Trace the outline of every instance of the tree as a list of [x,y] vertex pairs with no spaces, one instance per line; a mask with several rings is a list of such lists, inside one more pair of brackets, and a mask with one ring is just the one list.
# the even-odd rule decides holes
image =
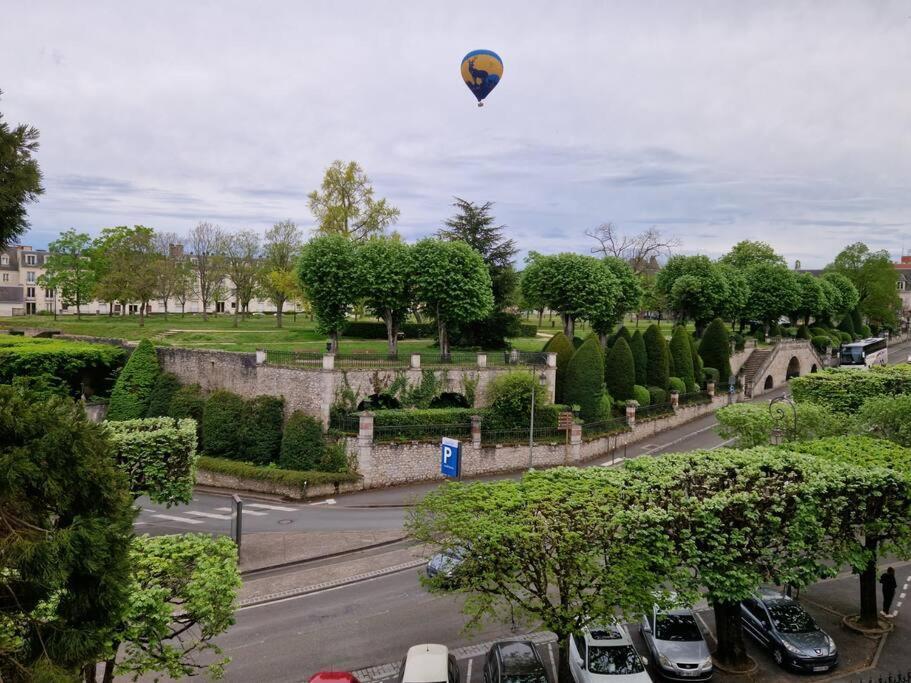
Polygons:
[[646,372],[647,385],[667,389],[669,379],[669,352],[665,338],[656,324],[652,324],[647,329],[643,337],[647,355]]
[[155,276],[154,297],[160,300],[163,304],[165,320],[167,319],[169,302],[171,298],[175,298],[182,285],[182,279],[187,277],[186,262],[182,254],[182,246],[178,244],[178,236],[174,233],[156,233],[154,241],[155,258],[154,265]]
[[564,401],[571,405],[579,405],[581,419],[590,422],[600,419],[600,409],[604,383],[604,358],[598,339],[591,335],[575,352],[567,367],[564,394]]
[[575,352],[572,341],[561,332],[558,332],[550,338],[543,348],[543,352],[551,352],[556,354],[556,380],[555,399],[557,403],[563,403],[566,383],[566,372],[570,360]]
[[692,350],[689,338],[689,334],[683,326],[677,326],[674,330],[669,346],[669,354],[673,361],[674,371],[674,375],[683,380],[686,387],[692,386],[696,380],[693,364]]
[[480,254],[463,242],[446,242],[434,239],[423,239],[412,248],[412,261],[414,270],[413,283],[416,298],[437,321],[439,346],[442,355],[449,355],[448,326],[482,319],[492,311],[494,303],[489,272]]
[[118,377],[111,395],[107,417],[108,420],[132,420],[141,418],[146,415],[153,390],[161,371],[154,345],[147,339],[143,339],[135,349]]
[[186,241],[192,253],[191,261],[194,273],[194,283],[195,291],[202,304],[203,319],[208,320],[208,307],[223,295],[222,282],[226,273],[225,269],[224,246],[225,236],[220,227],[204,221],[199,223],[189,234]]
[[744,320],[750,299],[750,291],[747,279],[743,271],[719,262],[718,267],[721,275],[727,283],[727,296],[720,306],[719,317],[731,321],[732,327],[735,322]]
[[[442,551],[459,552],[463,558],[457,575],[458,588],[469,595],[462,608],[469,617],[469,627],[490,619],[537,623],[556,634],[560,656],[558,680],[562,683],[573,681],[568,666],[568,639],[586,626],[613,619],[617,610],[629,614],[646,612],[654,602],[654,594],[672,561],[667,542],[660,536],[651,537],[645,525],[630,526],[623,503],[619,472],[590,469],[560,468],[526,473],[520,481],[509,480],[474,484],[451,483],[435,489],[419,502],[407,523],[409,535]],[[425,580],[434,592],[445,590],[440,578]],[[601,353],[595,342],[592,350]]]
[[831,315],[836,316],[841,316],[856,308],[860,300],[859,292],[853,283],[847,276],[842,273],[833,271],[823,273],[822,280],[828,283],[836,291],[836,296],[830,297]]
[[153,229],[140,225],[131,227],[121,226],[111,229],[110,238],[104,245],[103,259],[106,264],[106,271],[103,275],[99,274],[99,284],[110,283],[113,287],[113,300],[120,300],[125,308],[129,301],[139,301],[139,327],[144,326],[145,312],[149,302],[155,295],[158,285],[158,262],[160,257],[155,240],[155,235]]
[[401,241],[386,237],[376,237],[370,239],[356,249],[359,294],[364,297],[367,306],[386,323],[388,351],[391,357],[397,355],[397,348],[399,326],[405,319],[412,300],[412,289],[413,269],[411,257],[411,247]]
[[798,307],[795,312],[795,317],[802,317],[805,325],[809,325],[811,316],[817,320],[827,316],[831,307],[830,303],[826,297],[827,289],[823,287],[820,280],[810,273],[802,273],[796,276],[799,292]]
[[328,234],[313,239],[302,248],[297,268],[297,274],[303,290],[313,306],[318,331],[329,336],[330,341],[329,350],[334,354],[338,349],[339,335],[344,327],[348,311],[359,296],[356,250],[352,242],[339,234]]
[[77,319],[81,319],[81,306],[90,300],[94,281],[94,275],[91,259],[91,240],[87,234],[77,232],[73,228],[62,233],[58,239],[50,243],[48,249],[49,253],[45,266],[45,274],[39,278],[39,285],[56,290],[64,304],[76,307]]
[[94,284],[91,296],[109,304],[109,316],[112,316],[114,303],[119,303],[121,307],[121,315],[126,315],[128,302],[131,298],[129,278],[130,274],[129,265],[115,267],[115,260],[126,251],[122,246],[131,233],[131,229],[126,225],[103,228],[98,236],[92,241],[91,254],[91,261],[94,274]]
[[20,124],[13,127],[3,120],[3,116],[0,112],[0,194],[0,250],[12,243],[24,233],[29,227],[26,208],[28,204],[37,201],[38,196],[44,192],[42,184],[42,174],[37,161],[33,155],[38,149],[39,132],[35,127],[25,124]]
[[[133,539],[130,555],[131,572],[129,605],[125,615],[111,634],[112,646],[107,655],[104,681],[113,681],[114,673],[135,678],[151,672],[161,672],[174,679],[206,673],[211,679],[221,678],[225,666],[230,660],[212,640],[234,624],[235,598],[241,582],[237,566],[237,548],[228,537],[213,537],[203,534],[181,534],[151,537],[146,535]],[[198,663],[201,654],[211,660],[208,664]]]
[[720,258],[719,262],[740,271],[744,271],[749,268],[756,265],[787,266],[784,258],[775,252],[773,247],[766,242],[760,241],[743,240],[734,245],[731,250]]
[[259,275],[259,286],[267,298],[276,305],[276,326],[281,329],[284,304],[295,296],[299,286],[294,270],[295,263],[303,244],[303,239],[300,231],[292,221],[288,220],[274,224],[266,233],[261,267]]
[[[606,335],[613,326],[621,322],[626,314],[639,309],[642,293],[639,279],[629,264],[621,259],[610,256],[602,260],[603,267],[608,270],[615,284],[615,293],[610,302],[610,306],[599,307],[590,319],[592,329],[601,336],[602,347],[605,351],[607,346]],[[627,337],[629,342],[629,334],[627,330]]]
[[243,231],[225,236],[223,247],[226,275],[232,285],[235,301],[235,308],[233,326],[237,327],[240,314],[248,313],[249,303],[255,292],[259,265],[260,245],[259,235],[252,231]]
[[[897,288],[898,274],[886,250],[872,251],[865,244],[858,242],[843,249],[825,270],[844,275],[854,284],[859,296],[858,304],[860,311],[867,319],[881,325],[894,325],[896,320],[896,312],[900,310],[901,304]],[[856,306],[845,306],[845,311]]]
[[634,235],[628,235],[621,233],[613,223],[609,222],[600,225],[592,230],[586,230],[585,234],[599,242],[599,246],[591,248],[592,253],[599,253],[606,257],[613,257],[626,261],[636,273],[642,273],[654,266],[659,258],[670,255],[672,250],[680,245],[680,240],[672,236],[666,237],[655,227]]
[[750,291],[750,302],[747,309],[749,317],[762,323],[767,327],[774,323],[783,315],[790,315],[799,307],[800,291],[795,274],[785,266],[760,263],[747,269],[745,273]]
[[609,270],[597,258],[571,253],[562,253],[557,255],[539,257],[543,269],[540,274],[543,298],[547,307],[560,313],[564,327],[564,334],[571,339],[574,335],[576,319],[597,320],[605,337],[610,328],[604,330],[604,321],[610,318],[619,295],[619,285]]
[[605,361],[605,385],[612,398],[618,400],[625,400],[633,397],[633,387],[636,383],[636,371],[634,358],[629,345],[625,338],[619,337],[610,350]]
[[525,260],[526,266],[520,276],[520,289],[524,307],[538,312],[538,327],[542,325],[544,309],[546,308],[544,275],[546,275],[546,262],[541,254],[530,250]]
[[344,163],[338,159],[327,168],[321,186],[321,191],[313,191],[308,196],[310,210],[317,219],[319,235],[339,235],[348,240],[363,241],[372,236],[382,235],[388,226],[395,223],[399,216],[399,210],[388,204],[386,199],[374,199],[374,190],[362,168],[354,161]]
[[640,330],[637,329],[633,335],[629,344],[635,363],[636,384],[643,386],[647,386],[647,366],[648,358],[644,338]]
[[[667,310],[668,306],[667,300],[665,294],[657,287],[657,276],[649,274],[639,274],[640,286],[642,290],[641,303],[642,311],[653,312],[658,314],[658,319],[661,319],[663,312]],[[636,326],[638,327],[640,315],[637,315]]]
[[708,327],[699,344],[699,355],[704,363],[704,367],[717,369],[719,373],[719,382],[727,383],[731,374],[730,359],[730,337],[726,326],[720,318],[716,318]]
[[728,283],[718,266],[705,256],[673,256],[657,276],[656,285],[675,314],[678,323],[684,323],[690,318],[696,323],[697,336],[701,336],[706,324],[713,318],[721,314],[727,306],[729,294]]
[[121,620],[128,594],[129,567],[128,554],[134,512],[125,477],[115,466],[103,425],[89,423],[82,406],[68,399],[52,398],[45,402],[10,387],[0,387],[0,461],[4,475],[0,481],[0,622],[4,636],[0,637],[0,677],[7,680],[73,680],[84,666],[92,668],[105,651],[108,631]]

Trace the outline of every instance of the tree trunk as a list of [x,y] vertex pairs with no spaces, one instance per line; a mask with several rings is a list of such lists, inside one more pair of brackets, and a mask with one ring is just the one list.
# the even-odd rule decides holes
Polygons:
[[105,661],[104,671],[102,681],[102,683],[114,683],[115,658],[112,658]]
[[185,315],[185,308],[186,302],[183,302],[181,305],[181,317],[182,319]]
[[717,648],[714,655],[720,664],[733,668],[744,668],[750,663],[746,652],[743,635],[743,629],[740,614],[740,601],[733,602],[718,602],[713,605],[715,616],[717,636]]
[[569,636],[558,636],[558,654],[557,677],[558,683],[574,683],[569,664]]
[[235,301],[234,313],[232,325],[233,328],[237,328],[239,324],[239,318],[241,310],[241,307],[237,301]]
[[879,627],[877,603],[877,559],[878,537],[867,537],[864,548],[870,552],[871,556],[866,566],[859,576],[860,582],[860,606],[859,625],[868,628],[875,628]]
[[283,301],[276,301],[276,324],[277,328],[282,328]]
[[144,327],[145,315],[145,303],[141,302],[139,309],[139,327]]
[[113,315],[113,302],[109,302],[109,314],[108,312],[109,317],[112,317]]
[[388,351],[390,357],[394,357],[397,356],[397,342],[398,326],[396,323],[394,315],[391,309],[387,308],[385,313],[387,333]]
[[338,351],[339,337],[338,330],[334,330],[329,333],[329,343],[330,341],[329,353],[335,353]]
[[561,313],[562,321],[563,321],[564,333],[571,341],[574,336],[574,326],[575,322],[573,316],[569,314],[565,313]]
[[543,323],[543,316],[544,310],[543,308],[538,310],[538,327],[542,327]]
[[607,333],[599,332],[598,334],[599,340],[601,347],[603,353],[607,354],[607,345],[608,335]]

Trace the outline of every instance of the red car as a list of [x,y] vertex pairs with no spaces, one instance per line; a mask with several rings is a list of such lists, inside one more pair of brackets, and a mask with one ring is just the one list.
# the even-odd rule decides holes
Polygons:
[[308,683],[361,683],[353,674],[347,672],[327,671],[319,672],[311,676]]

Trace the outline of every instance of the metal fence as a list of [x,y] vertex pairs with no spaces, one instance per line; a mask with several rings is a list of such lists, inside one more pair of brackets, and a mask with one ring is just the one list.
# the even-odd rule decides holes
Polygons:
[[636,408],[636,421],[645,421],[662,417],[673,414],[673,406],[669,403],[665,403],[646,406],[641,406]]
[[710,402],[712,400],[707,391],[698,391],[694,392],[691,392],[679,394],[678,399],[679,405],[683,405],[702,404]]
[[591,439],[623,432],[628,431],[629,427],[625,417],[619,417],[610,419],[585,423],[582,426],[582,435],[584,439]]
[[911,683],[911,670],[902,672],[890,673],[884,675],[880,675],[874,678],[875,677],[860,678],[856,679],[856,683]]
[[421,441],[439,441],[443,436],[460,439],[470,439],[471,431],[471,423],[463,424],[440,424],[418,425],[374,425],[374,442]]
[[288,367],[296,367],[319,368],[322,366],[322,358],[323,354],[320,352],[296,351],[272,350],[266,350],[266,364],[285,366]]
[[[484,430],[482,425],[481,434],[482,444],[493,445],[508,445],[529,444],[530,432],[529,427],[514,429],[492,430]],[[554,444],[567,443],[567,432],[554,427],[536,427],[533,431],[533,440],[535,444]]]
[[331,413],[329,429],[351,435],[357,435],[359,432],[359,426],[360,420],[358,415],[335,413]]
[[352,352],[354,353],[335,353],[335,367],[346,367],[350,368],[355,367],[371,368],[380,367],[407,367],[410,363],[410,355],[401,354],[379,353],[370,352],[360,353]]

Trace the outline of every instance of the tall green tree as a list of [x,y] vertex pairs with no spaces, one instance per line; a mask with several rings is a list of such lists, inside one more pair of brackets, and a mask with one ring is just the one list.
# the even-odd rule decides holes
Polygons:
[[656,285],[663,295],[679,323],[684,323],[691,318],[695,322],[698,336],[700,336],[706,324],[713,318],[721,314],[728,305],[729,290],[728,283],[718,265],[704,256],[678,256],[670,257],[668,264],[657,274]]
[[[576,319],[583,319],[602,323],[612,317],[620,293],[618,283],[609,270],[597,258],[571,253],[563,253],[553,256],[543,256],[538,259],[542,268],[540,277],[543,299],[547,307],[560,313],[566,336],[571,339],[574,335]],[[609,331],[609,325],[606,330],[602,329],[604,337]]]
[[225,236],[223,251],[226,275],[231,285],[235,301],[235,306],[233,320],[233,326],[237,328],[240,315],[248,312],[249,304],[255,293],[261,252],[259,235],[253,231],[239,231]]
[[798,308],[794,312],[795,317],[802,317],[805,325],[809,325],[811,317],[817,319],[828,317],[831,306],[827,298],[827,289],[822,286],[820,279],[809,273],[802,273],[796,276],[799,290]]
[[646,377],[648,386],[654,386],[663,389],[667,389],[669,381],[669,350],[665,339],[658,325],[652,323],[644,334],[644,342],[647,356]]
[[538,312],[538,327],[542,325],[544,311],[546,307],[544,274],[546,274],[546,263],[543,256],[538,252],[530,251],[525,260],[525,267],[521,273],[519,286],[524,310],[533,310]]
[[404,321],[413,298],[412,281],[414,271],[411,256],[411,247],[400,240],[384,237],[376,237],[370,239],[358,247],[356,254],[360,292],[369,308],[386,322],[388,351],[391,356],[397,354],[398,333],[400,324]]
[[795,273],[785,266],[762,263],[748,268],[745,273],[750,290],[750,300],[747,312],[752,319],[760,321],[767,327],[776,322],[782,315],[790,315],[798,308],[800,300],[800,291]]
[[580,415],[584,421],[597,421],[600,417],[600,411],[604,385],[604,358],[599,341],[595,336],[590,336],[575,352],[567,367],[563,400],[567,403],[580,406]]
[[130,420],[142,418],[147,413],[153,390],[161,372],[155,348],[149,339],[143,339],[132,353],[124,368],[118,376],[112,392],[107,416],[108,420]]
[[828,283],[836,291],[836,296],[830,297],[831,315],[833,316],[840,317],[857,307],[860,299],[859,293],[853,282],[844,273],[833,271],[823,273],[822,280]]
[[363,169],[354,161],[346,163],[336,159],[326,170],[320,190],[315,190],[308,195],[310,209],[317,220],[319,235],[338,235],[346,239],[360,242],[370,237],[382,235],[388,226],[395,223],[399,216],[399,210],[387,203],[386,199],[375,199],[374,189]]
[[743,321],[746,316],[750,298],[750,291],[747,279],[743,271],[724,263],[718,263],[720,272],[727,284],[728,295],[720,307],[719,316],[733,324],[739,321]]
[[355,245],[350,240],[337,233],[313,238],[302,250],[298,263],[297,272],[302,288],[312,305],[319,332],[328,335],[330,342],[330,353],[338,350],[339,335],[344,327],[349,309],[359,297],[357,283],[358,271]]
[[727,383],[731,374],[730,359],[730,337],[726,326],[720,318],[716,318],[708,327],[699,344],[698,351],[705,367],[718,369],[719,375],[719,382]]
[[673,362],[675,375],[684,381],[687,388],[695,383],[695,375],[693,365],[692,351],[689,339],[689,333],[681,326],[677,326],[674,330],[669,346],[669,352]]
[[[844,275],[852,282],[857,290],[859,298],[858,305],[863,316],[871,321],[881,325],[894,325],[897,319],[896,314],[902,308],[897,288],[898,274],[886,250],[871,251],[866,244],[858,242],[843,249],[825,270]],[[847,305],[846,309],[855,308]]]
[[423,239],[412,248],[413,282],[416,299],[437,321],[440,353],[447,356],[450,350],[448,331],[450,326],[482,319],[493,310],[494,302],[489,271],[480,254],[463,242],[451,242],[434,239]]
[[611,305],[598,307],[589,319],[592,329],[598,334],[602,344],[602,349],[607,350],[607,334],[617,324],[622,322],[626,314],[639,308],[642,292],[639,280],[632,268],[625,260],[609,256],[602,259],[602,265],[610,274],[615,283],[615,294],[612,298]]
[[39,277],[39,284],[57,291],[62,302],[68,306],[75,306],[77,313],[77,319],[81,319],[81,307],[90,300],[95,280],[95,275],[92,265],[91,238],[86,234],[77,232],[73,228],[62,233],[58,239],[50,243],[48,249],[49,253],[45,266],[45,274]]
[[258,282],[260,290],[276,306],[276,327],[281,328],[285,303],[294,297],[300,286],[294,272],[295,263],[303,244],[302,234],[294,222],[287,220],[275,224],[266,232],[263,248],[263,256],[260,266]]
[[22,124],[12,126],[3,120],[3,116],[0,112],[0,249],[6,247],[22,235],[29,226],[27,215],[27,205],[36,201],[39,195],[43,194],[42,174],[34,154],[38,149],[39,131],[33,126]]
[[160,257],[156,246],[154,230],[145,226],[137,225],[130,228],[124,226],[116,229],[120,231],[120,237],[110,245],[104,256],[109,265],[105,280],[123,284],[119,298],[125,306],[129,301],[138,301],[139,327],[144,326],[145,314],[149,303],[155,295],[158,282],[158,264]]
[[613,399],[622,400],[633,398],[633,388],[636,383],[636,370],[635,363],[631,349],[625,338],[619,337],[610,350],[605,361],[605,385]]
[[575,351],[572,341],[561,332],[558,332],[548,340],[543,349],[544,352],[551,352],[556,354],[556,382],[555,395],[556,403],[565,403],[564,398],[566,378],[566,372],[569,363]]
[[631,351],[634,359],[636,376],[636,384],[643,386],[647,386],[647,366],[648,358],[644,339],[641,331],[637,329],[632,336],[630,343]]
[[719,262],[738,270],[742,271],[756,265],[787,266],[784,257],[776,253],[771,245],[762,241],[743,240],[734,245],[731,250],[720,258]]
[[132,230],[128,225],[105,227],[92,242],[91,253],[91,261],[94,274],[93,298],[109,304],[109,316],[113,314],[113,304],[120,303],[122,315],[126,316],[128,304],[132,299],[130,284],[130,264],[122,261],[129,261],[130,252],[124,245],[132,234]]

